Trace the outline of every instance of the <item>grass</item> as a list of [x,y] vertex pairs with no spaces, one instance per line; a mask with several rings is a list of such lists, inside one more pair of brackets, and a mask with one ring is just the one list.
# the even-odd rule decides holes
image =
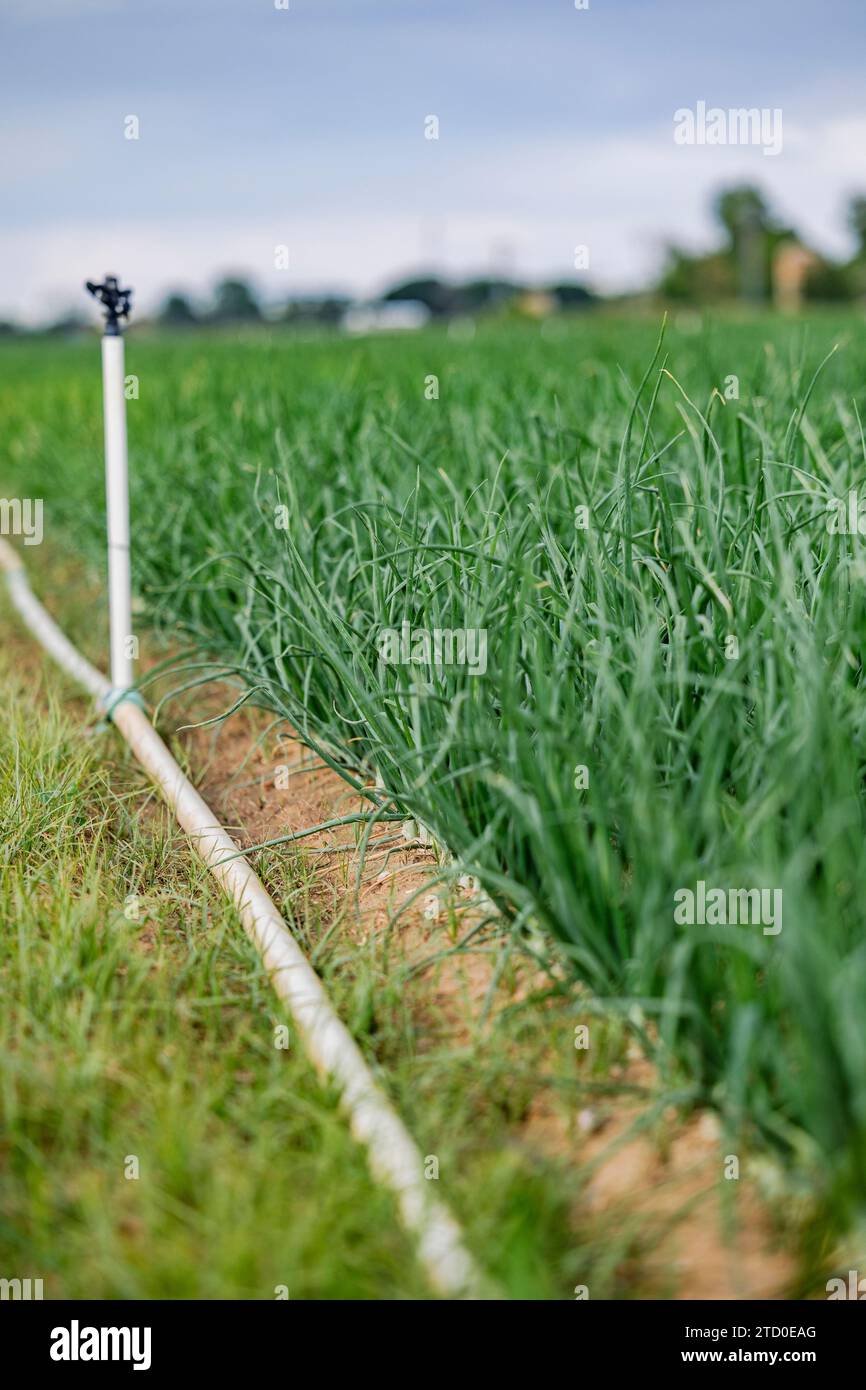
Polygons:
[[[320,753],[360,783],[375,769],[385,786],[377,809],[417,817],[482,884],[528,950],[561,964],[638,1033],[671,1087],[719,1110],[731,1151],[758,1134],[814,1186],[831,1229],[862,1222],[866,1195],[866,895],[864,891],[864,565],[860,537],[829,534],[826,504],[866,485],[862,416],[866,327],[858,317],[682,323],[659,340],[658,325],[583,320],[551,337],[529,327],[488,328],[466,343],[439,332],[360,344],[266,338],[129,341],[129,370],[138,374],[139,398],[130,404],[136,582],[153,626],[186,635],[194,661],[215,660],[260,704],[291,721]],[[102,543],[98,384],[94,347],[5,349],[1,410],[8,446],[5,486],[45,497],[50,532],[95,559]],[[710,885],[782,889],[783,930],[677,925],[674,893],[703,879]],[[378,661],[380,633],[408,621],[414,629],[486,629],[487,674]],[[588,769],[588,786],[575,787],[576,767]],[[202,677],[192,665],[178,684]]]

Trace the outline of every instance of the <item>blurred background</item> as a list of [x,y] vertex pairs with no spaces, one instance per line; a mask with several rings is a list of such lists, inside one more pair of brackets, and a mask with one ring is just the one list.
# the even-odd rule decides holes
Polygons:
[[[291,0],[4,0],[0,22],[3,202],[0,229],[0,331],[77,331],[95,319],[80,288],[84,279],[117,270],[136,286],[138,315],[178,329],[202,322],[336,327],[349,331],[416,327],[431,318],[503,313],[540,317],[602,305],[760,303],[795,312],[803,303],[866,299],[866,114],[862,76],[866,45],[866,9],[861,0],[653,0]],[[755,144],[677,144],[674,112],[700,104],[781,112],[783,143],[779,154]]]

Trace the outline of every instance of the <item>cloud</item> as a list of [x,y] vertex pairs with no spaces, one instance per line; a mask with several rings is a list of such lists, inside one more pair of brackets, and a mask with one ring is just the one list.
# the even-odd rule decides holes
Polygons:
[[[60,234],[54,216],[0,233],[0,311],[33,314],[78,302],[82,279],[114,269],[134,282],[142,303],[151,308],[168,286],[186,285],[204,294],[221,269],[245,270],[273,297],[331,287],[370,294],[392,277],[432,262],[453,275],[504,269],[538,279],[573,276],[575,246],[590,247],[590,279],[608,291],[636,287],[656,272],[668,240],[696,248],[709,247],[717,236],[709,208],[718,187],[738,181],[758,181],[777,210],[820,248],[843,255],[848,248],[842,213],[845,196],[859,187],[866,119],[832,118],[805,128],[786,128],[784,155],[770,161],[753,147],[684,147],[673,144],[672,125],[601,139],[534,139],[475,148],[450,158],[446,172],[390,175],[382,169],[374,178],[332,188],[327,199],[274,197],[246,211],[239,197],[230,214],[202,215],[161,203],[147,216],[64,219]],[[289,245],[290,270],[274,270],[274,247]]]
[[[576,12],[554,0],[528,7],[504,0],[493,21],[451,0],[415,11],[399,3],[299,0],[286,17],[239,0],[14,0],[16,18],[62,14],[74,22],[19,30],[0,58],[6,116],[0,150],[9,198],[0,244],[0,312],[36,313],[78,293],[79,280],[115,265],[152,301],[171,283],[203,289],[223,266],[246,268],[274,295],[334,284],[367,293],[392,275],[433,263],[454,274],[505,268],[539,279],[572,275],[575,245],[589,245],[591,278],[604,289],[633,288],[655,272],[669,238],[696,249],[714,244],[711,199],[721,185],[745,179],[760,184],[781,214],[820,249],[845,253],[844,200],[866,180],[861,170],[866,125],[857,78],[862,25],[846,0],[829,0],[839,22],[814,55],[814,14],[806,5],[767,0],[776,15],[791,15],[779,31],[768,23],[741,52],[739,20],[750,14],[748,0],[730,0],[726,24],[671,0]],[[726,106],[765,100],[784,109],[784,151],[771,160],[757,148],[675,146],[673,109],[701,97]],[[102,42],[123,57],[100,77],[92,56]],[[273,246],[289,244],[292,270],[282,277],[273,269]],[[141,117],[141,140],[123,140],[123,120],[130,111]],[[441,140],[423,140],[424,113],[441,115]]]

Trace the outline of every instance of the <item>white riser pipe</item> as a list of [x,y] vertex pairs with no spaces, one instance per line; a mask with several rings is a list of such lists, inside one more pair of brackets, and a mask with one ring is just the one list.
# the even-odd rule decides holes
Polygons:
[[[447,1298],[480,1298],[496,1296],[465,1249],[459,1227],[445,1206],[434,1196],[424,1175],[422,1155],[368,1068],[356,1044],[334,1010],[322,984],[285,925],[284,920],[254,870],[180,768],[142,710],[133,700],[121,700],[113,709],[112,720],[159,789],[198,852],[236,906],[243,925],[267,967],[273,987],[291,1013],[319,1075],[336,1081],[355,1138],[366,1147],[372,1174],[395,1194],[403,1224],[416,1240],[418,1256],[435,1290]],[[101,702],[117,689],[76,650],[31,591],[22,565],[15,551],[0,538],[0,569],[5,570],[10,596],[24,623],[60,665]]]
[[132,631],[129,516],[124,343],[123,335],[118,332],[102,336],[103,397],[107,519],[111,681],[117,691],[129,689],[135,679],[130,646]]

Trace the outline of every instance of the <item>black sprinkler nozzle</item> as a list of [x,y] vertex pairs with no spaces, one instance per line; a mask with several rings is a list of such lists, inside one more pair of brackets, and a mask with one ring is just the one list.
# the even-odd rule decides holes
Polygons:
[[107,275],[103,284],[86,281],[86,289],[102,304],[106,314],[105,335],[119,335],[122,330],[121,319],[128,319],[131,307],[132,289],[121,289],[116,277]]

